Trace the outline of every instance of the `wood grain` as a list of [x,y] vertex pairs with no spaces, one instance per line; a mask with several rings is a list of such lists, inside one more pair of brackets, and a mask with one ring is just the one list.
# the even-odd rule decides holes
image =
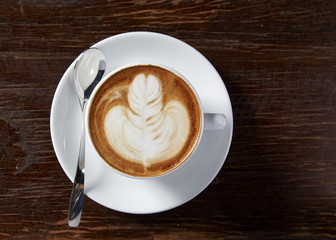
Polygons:
[[[72,238],[93,239],[274,239],[336,239],[336,137],[336,1],[262,1],[145,1],[13,0],[2,0],[0,4],[0,233],[0,239],[68,239]],[[49,130],[49,120],[52,97],[61,77],[69,65],[81,51],[98,41],[115,34],[138,30],[159,32],[179,38],[196,48],[205,55],[221,75],[230,95],[234,112],[234,134],[230,153],[224,166],[212,184],[196,198],[181,207],[159,214],[141,215],[124,214],[107,209],[86,198],[80,228],[72,229],[67,226],[67,213],[71,184],[58,163],[52,147]]]

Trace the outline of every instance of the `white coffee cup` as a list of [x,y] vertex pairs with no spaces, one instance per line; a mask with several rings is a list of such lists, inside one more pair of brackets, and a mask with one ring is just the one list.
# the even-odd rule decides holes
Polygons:
[[[181,74],[172,68],[155,63],[135,63],[121,66],[117,68],[105,75],[101,81],[96,87],[92,93],[88,102],[87,111],[85,115],[86,121],[86,129],[89,133],[88,135],[89,143],[94,150],[94,154],[106,168],[108,168],[124,176],[132,178],[141,179],[146,179],[162,177],[166,175],[166,174],[170,174],[176,171],[183,165],[187,162],[193,160],[194,153],[196,152],[201,141],[203,136],[203,131],[220,131],[224,129],[226,125],[227,120],[225,114],[215,113],[205,113],[203,109],[201,99],[200,99],[196,90],[190,82]],[[136,176],[119,170],[106,162],[95,146],[94,141],[90,132],[90,114],[93,102],[99,90],[104,84],[109,79],[116,74],[126,69],[129,69],[133,67],[138,67],[140,66],[152,66],[161,68],[167,70],[172,73],[181,78],[189,87],[192,91],[197,100],[200,111],[201,124],[200,125],[199,136],[196,140],[196,145],[192,149],[191,155],[180,164],[176,167],[172,167],[169,171],[165,171],[161,174],[154,176]]]

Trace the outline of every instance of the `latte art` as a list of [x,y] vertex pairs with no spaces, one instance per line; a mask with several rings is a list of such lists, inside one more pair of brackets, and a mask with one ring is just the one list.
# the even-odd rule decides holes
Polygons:
[[200,136],[202,124],[202,115],[198,100],[190,86],[181,78],[168,70],[156,66],[146,65],[140,65],[123,69],[112,75],[102,84],[94,95],[89,110],[89,131],[91,139],[97,151],[104,160],[113,168],[124,173],[135,176],[149,177],[161,175],[176,168],[188,159],[197,145]]
[[118,105],[110,109],[106,115],[104,123],[105,133],[111,147],[115,149],[120,155],[132,161],[141,163],[146,167],[150,166],[151,164],[166,160],[173,157],[179,153],[183,147],[189,134],[190,128],[190,122],[187,110],[181,103],[175,100],[172,100],[163,105],[163,93],[161,83],[154,74],[146,77],[143,73],[136,76],[129,88],[127,97],[128,99],[129,107]]

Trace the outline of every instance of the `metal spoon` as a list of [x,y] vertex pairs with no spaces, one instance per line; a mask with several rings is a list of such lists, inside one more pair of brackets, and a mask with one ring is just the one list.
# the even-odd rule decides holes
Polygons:
[[105,71],[106,64],[104,55],[99,49],[95,48],[91,48],[84,51],[81,55],[79,59],[76,63],[74,69],[74,74],[73,78],[80,105],[82,110],[82,123],[81,136],[78,160],[76,173],[71,194],[70,201],[68,217],[68,225],[72,227],[78,227],[81,217],[84,194],[85,159],[85,113],[87,102],[93,90],[102,78]]

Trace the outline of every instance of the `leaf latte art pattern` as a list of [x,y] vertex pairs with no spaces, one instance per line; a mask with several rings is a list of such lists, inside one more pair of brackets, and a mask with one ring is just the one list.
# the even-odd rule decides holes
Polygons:
[[185,106],[177,100],[171,100],[164,104],[164,99],[162,87],[159,79],[153,75],[137,74],[128,90],[127,96],[129,108],[123,105],[118,105],[111,108],[106,115],[104,122],[104,127],[106,136],[110,145],[118,154],[131,161],[141,163],[146,166],[166,160],[173,157],[179,153],[184,146],[190,130],[190,122],[188,112]]

